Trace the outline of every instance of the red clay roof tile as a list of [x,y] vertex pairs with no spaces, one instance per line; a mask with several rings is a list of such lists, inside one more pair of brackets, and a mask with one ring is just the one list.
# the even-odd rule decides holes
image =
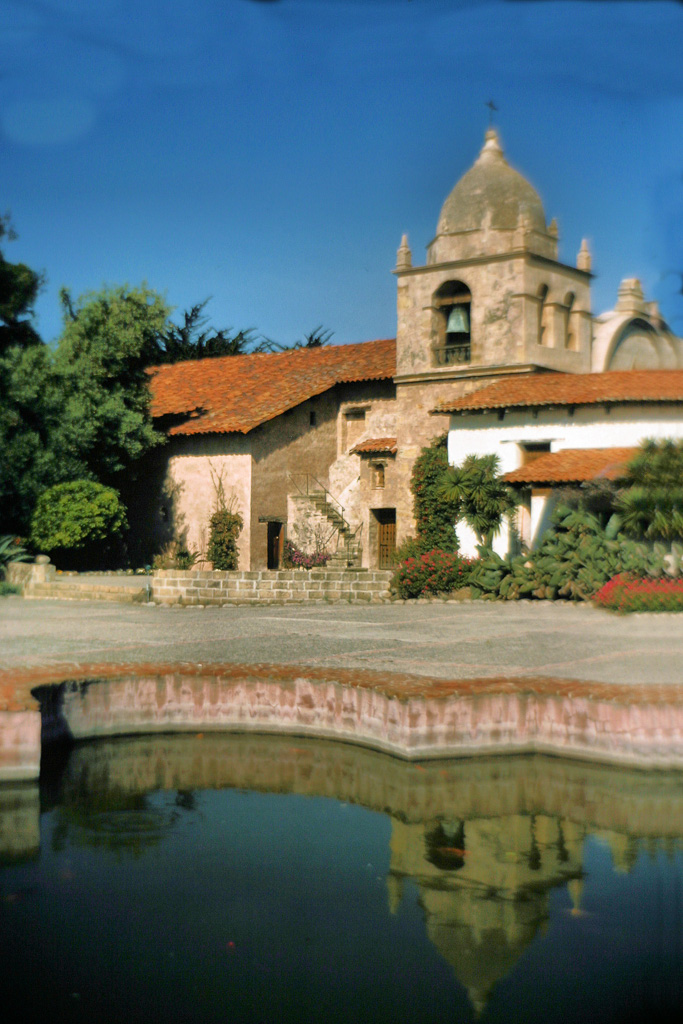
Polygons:
[[602,403],[647,402],[683,402],[683,370],[632,370],[584,374],[558,373],[536,373],[500,380],[455,400],[443,402],[437,407],[436,412],[460,412],[531,406],[567,406]]
[[380,438],[367,439],[358,443],[355,447],[351,449],[351,453],[390,454],[396,454],[397,450],[397,437]]
[[613,480],[623,478],[627,464],[637,454],[638,448],[616,447],[601,449],[566,449],[555,452],[545,453],[527,464],[504,475],[503,479],[508,483],[519,484],[545,484],[582,482],[600,478]]
[[356,344],[297,349],[284,352],[210,358],[150,368],[152,398],[151,409],[153,417],[184,416],[184,421],[169,428],[169,434],[244,433],[340,383],[394,378],[396,362],[396,348],[394,338]]

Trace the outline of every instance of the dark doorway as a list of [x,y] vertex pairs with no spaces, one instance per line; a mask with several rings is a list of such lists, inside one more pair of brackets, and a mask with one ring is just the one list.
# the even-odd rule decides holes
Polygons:
[[378,568],[387,569],[392,567],[394,554],[396,549],[396,509],[383,509],[372,510],[377,522],[377,534]]
[[280,522],[269,521],[267,525],[268,534],[267,539],[268,550],[267,555],[267,568],[270,570],[280,569],[284,543],[284,524]]

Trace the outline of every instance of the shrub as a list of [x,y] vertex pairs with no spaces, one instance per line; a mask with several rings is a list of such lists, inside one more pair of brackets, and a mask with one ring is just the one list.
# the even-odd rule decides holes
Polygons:
[[216,510],[212,515],[210,521],[210,535],[206,558],[213,563],[214,569],[226,571],[237,570],[238,564],[237,539],[243,527],[243,520],[239,513],[224,507]]
[[78,567],[99,563],[101,568],[111,557],[127,525],[126,511],[116,490],[90,480],[77,480],[55,485],[44,492],[38,500],[31,522],[31,543],[39,550],[60,553],[62,560]]
[[170,542],[157,554],[153,557],[153,567],[158,570],[165,569],[176,569],[183,570],[190,569],[200,557],[200,552],[193,550],[191,551],[180,541],[175,540]]
[[456,553],[458,546],[454,525],[458,514],[459,501],[451,501],[444,497],[443,486],[448,468],[447,445],[447,433],[435,439],[429,446],[422,449],[414,464],[411,479],[411,489],[414,500],[414,514],[417,526],[418,542],[424,552],[436,549]]
[[325,567],[329,558],[329,554],[325,551],[317,551],[312,554],[307,554],[298,549],[291,541],[287,540],[284,545],[283,554],[283,566],[286,568],[301,568],[310,569],[316,567]]
[[451,592],[468,585],[471,565],[471,560],[462,557],[456,553],[436,549],[415,557],[410,557],[398,567],[393,579],[393,585],[401,598],[413,598],[421,595]]
[[0,536],[0,579],[4,577],[6,568],[9,562],[16,561],[25,561],[30,557],[25,549],[22,545],[21,538],[10,535]]
[[596,517],[586,511],[569,509],[565,506],[558,506],[553,515],[554,528],[546,532],[538,549],[529,555],[501,558],[491,550],[481,549],[482,555],[473,567],[470,581],[474,594],[510,600],[524,597],[553,599],[588,600],[611,578],[620,573],[660,576],[664,565],[664,549],[657,547],[652,550],[615,532],[613,523],[604,528]]
[[0,597],[18,594],[21,594],[21,587],[9,583],[3,579],[0,579]]
[[593,597],[594,603],[600,607],[621,612],[650,611],[683,611],[683,579],[640,579],[624,574],[619,574],[607,582]]

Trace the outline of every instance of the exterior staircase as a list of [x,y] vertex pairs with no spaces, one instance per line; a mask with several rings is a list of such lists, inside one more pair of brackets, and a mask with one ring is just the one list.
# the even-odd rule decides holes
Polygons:
[[309,492],[309,498],[317,511],[323,514],[336,532],[337,538],[337,550],[331,554],[327,564],[328,568],[359,568],[361,563],[362,550],[358,530],[354,530],[344,517],[340,507],[335,507],[325,490]]
[[310,475],[303,476],[301,485],[291,473],[290,478],[295,485],[299,494],[306,497],[315,510],[326,518],[332,529],[330,540],[336,536],[336,549],[329,557],[327,567],[335,569],[361,568],[362,548],[360,536],[360,527],[354,529],[344,516],[344,509],[340,502],[329,493],[326,488]]

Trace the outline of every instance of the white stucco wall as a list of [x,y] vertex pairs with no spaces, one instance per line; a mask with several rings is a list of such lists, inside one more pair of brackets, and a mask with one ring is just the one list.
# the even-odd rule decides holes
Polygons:
[[[523,409],[507,411],[501,420],[496,411],[451,417],[448,441],[448,456],[450,464],[459,466],[467,455],[497,454],[500,460],[500,473],[508,473],[523,464],[523,445],[530,443],[548,442],[552,453],[566,449],[624,447],[636,447],[645,439],[683,438],[683,404],[634,404],[613,406],[608,411],[603,404],[577,407],[572,417],[567,409]],[[468,527],[460,523],[457,530],[462,553],[476,556],[476,538]],[[545,527],[546,511],[537,501],[531,512],[531,537],[540,536]],[[509,542],[508,531],[505,523],[500,534],[494,539],[494,549],[501,555],[507,553]]]

